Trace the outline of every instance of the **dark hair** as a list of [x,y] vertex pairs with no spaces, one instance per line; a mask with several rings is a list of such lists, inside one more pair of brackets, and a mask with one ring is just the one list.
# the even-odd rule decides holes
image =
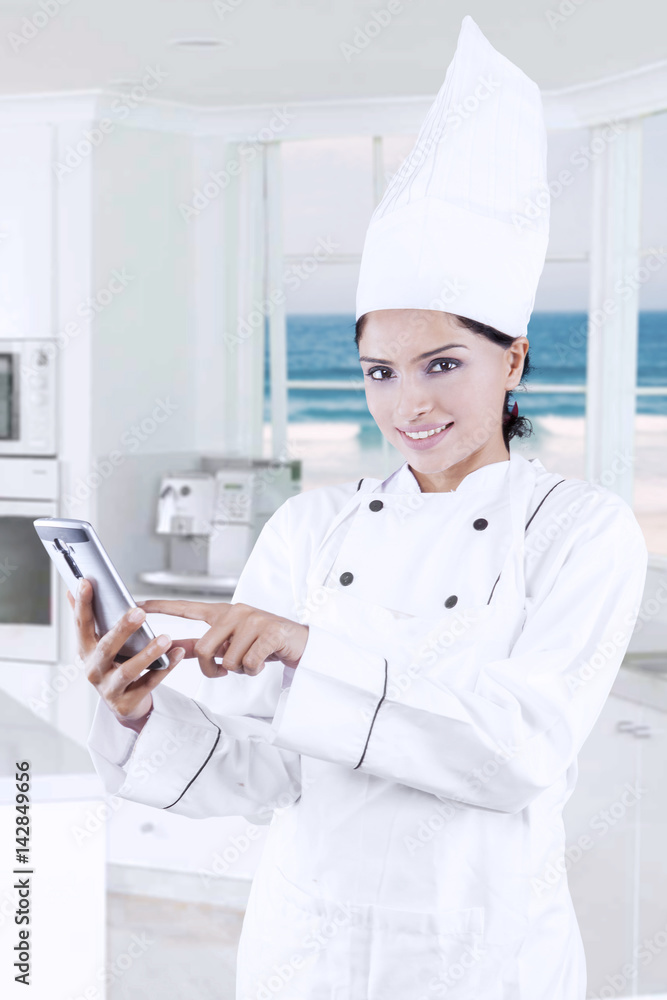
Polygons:
[[[514,436],[525,437],[533,433],[532,423],[526,416],[512,414],[512,405],[510,400],[513,390],[508,390],[505,394],[502,428],[505,446],[509,447],[509,442]],[[492,327],[470,318],[453,314],[461,326],[475,333],[483,336],[505,349],[511,345],[515,338],[503,333]],[[365,321],[368,314],[366,313],[356,321],[355,330],[355,343],[358,349]],[[523,369],[519,385],[523,384],[525,378],[532,370],[528,350],[524,359]]]

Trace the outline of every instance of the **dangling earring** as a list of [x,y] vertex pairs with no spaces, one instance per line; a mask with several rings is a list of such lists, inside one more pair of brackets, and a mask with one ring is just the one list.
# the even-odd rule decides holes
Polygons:
[[518,408],[518,404],[515,400],[512,410],[509,412],[505,411],[503,415],[503,423],[508,423],[511,417],[517,417],[519,412]]

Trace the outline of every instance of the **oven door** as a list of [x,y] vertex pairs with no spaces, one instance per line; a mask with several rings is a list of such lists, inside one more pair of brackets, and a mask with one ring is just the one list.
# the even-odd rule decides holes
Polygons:
[[58,574],[34,528],[33,521],[39,517],[56,516],[56,503],[48,500],[0,500],[0,660],[20,660],[57,663],[58,638],[57,617],[57,586]]
[[6,341],[0,339],[0,456],[50,456],[56,454],[56,383],[55,342],[42,340]]
[[19,391],[16,373],[17,363],[21,358],[16,352],[14,343],[0,342],[0,445],[4,453],[14,446],[18,433],[19,411]]

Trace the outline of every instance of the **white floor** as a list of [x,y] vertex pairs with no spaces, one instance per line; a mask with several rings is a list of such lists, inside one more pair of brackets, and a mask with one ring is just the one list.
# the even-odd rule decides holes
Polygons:
[[109,893],[107,899],[108,914],[107,965],[111,979],[107,988],[107,1000],[199,1000],[235,1000],[236,953],[243,915],[242,911],[220,906],[150,897]]
[[[186,874],[176,885],[171,872],[156,895],[141,895],[141,872],[136,872],[135,885],[130,891],[109,891],[107,898],[107,965],[111,978],[107,991],[107,1000],[184,1000],[235,1000],[236,953],[244,911],[243,901],[249,887],[238,880],[221,880],[218,888],[213,887],[211,895],[219,901],[214,904],[188,899],[179,900],[167,897],[181,891],[186,897],[200,895],[194,879]],[[121,866],[113,866],[117,870],[110,880],[111,887],[121,890],[123,878],[135,878],[133,873],[122,874]],[[641,1000],[667,1000],[667,993],[641,995]],[[154,884],[152,873],[146,873],[145,889]],[[615,1000],[631,1000],[627,994]]]

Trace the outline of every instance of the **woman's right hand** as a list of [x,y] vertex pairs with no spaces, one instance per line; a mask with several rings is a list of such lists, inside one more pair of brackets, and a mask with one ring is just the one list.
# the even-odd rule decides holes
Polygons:
[[[163,680],[183,657],[185,650],[177,645],[172,650],[170,637],[166,635],[156,637],[141,651],[123,662],[116,662],[115,657],[127,640],[141,625],[146,616],[144,611],[136,621],[130,620],[129,611],[101,638],[96,634],[92,603],[92,587],[90,581],[81,578],[75,601],[68,590],[67,597],[74,614],[78,637],[79,654],[85,666],[87,678],[96,688],[99,694],[121,724],[140,733],[153,707],[151,690]],[[143,671],[162,653],[168,653],[170,663],[167,669],[149,671],[140,677]]]

